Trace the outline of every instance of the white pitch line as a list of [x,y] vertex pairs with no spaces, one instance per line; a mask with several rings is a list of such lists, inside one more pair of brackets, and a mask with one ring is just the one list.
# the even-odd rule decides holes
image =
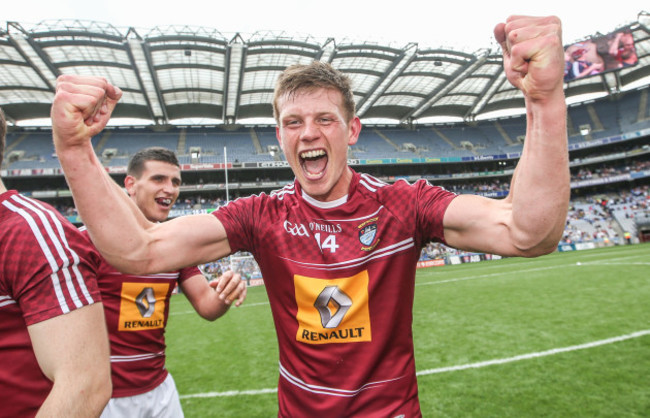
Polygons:
[[[474,363],[418,371],[415,375],[420,376],[471,369],[475,369],[484,367],[537,358],[568,352],[592,348],[650,335],[650,330],[643,330],[637,332],[606,339],[578,345],[552,349],[540,352],[535,352],[502,359],[496,359]],[[224,397],[252,395],[259,395],[273,393],[277,393],[277,388],[269,388],[267,389],[218,392],[212,392],[184,395],[180,395],[180,399],[197,398]]]
[[579,345],[552,349],[546,351],[530,353],[502,359],[496,359],[480,362],[461,365],[425,370],[420,371],[416,373],[418,376],[425,375],[478,368],[524,360],[542,357],[567,352],[591,348],[623,341],[648,335],[650,335],[650,330],[644,330],[629,334]]
[[[259,303],[251,303],[247,304],[245,303],[239,307],[233,306],[236,309],[241,309],[241,308],[257,306],[264,305],[269,305],[269,302],[261,302]],[[177,315],[193,314],[196,314],[196,310],[187,310],[189,311],[173,312],[169,314],[174,316]]]
[[180,395],[180,399],[197,398],[222,397],[240,396],[249,395],[257,395],[273,393],[277,393],[277,388],[272,388],[270,389],[250,390],[238,391],[216,392],[211,392],[194,394],[186,395]]
[[[423,282],[416,282],[415,286],[435,285],[470,280],[493,277],[500,277],[511,274],[516,274],[562,268],[571,267],[576,267],[577,265],[573,262],[566,264],[534,268],[524,269],[516,269],[517,266],[528,265],[537,261],[529,261],[524,263],[514,264],[506,267],[514,267],[516,268],[509,271],[501,271],[497,273],[490,273],[437,281]],[[619,263],[615,263],[615,261],[633,258],[645,257],[645,254],[620,257],[608,259],[612,261],[582,261],[582,265],[636,265],[648,265],[649,263],[639,263],[633,262]],[[505,266],[493,266],[502,268]]]
[[630,262],[622,263],[606,262],[602,262],[593,261],[589,262],[585,262],[581,264],[590,266],[609,265],[622,266],[633,265],[650,265],[650,262]]
[[524,273],[529,272],[536,272],[553,269],[564,268],[568,267],[575,266],[575,264],[571,264],[567,265],[559,265],[528,269],[507,271],[497,273],[481,274],[482,275],[468,276],[459,278],[444,280],[428,282],[416,282],[414,286],[434,285],[462,281],[493,277],[501,277],[507,275]]

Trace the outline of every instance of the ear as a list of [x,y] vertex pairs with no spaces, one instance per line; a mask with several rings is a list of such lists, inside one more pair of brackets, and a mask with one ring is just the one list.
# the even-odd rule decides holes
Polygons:
[[277,125],[276,126],[276,137],[279,143],[279,145],[284,153],[283,142],[281,139],[281,133],[279,124]]
[[135,182],[135,178],[133,176],[127,175],[124,180],[124,184],[126,189],[129,196],[133,196],[133,190]]
[[348,145],[352,145],[356,144],[357,141],[361,131],[362,125],[358,116],[355,116],[349,123],[349,134]]

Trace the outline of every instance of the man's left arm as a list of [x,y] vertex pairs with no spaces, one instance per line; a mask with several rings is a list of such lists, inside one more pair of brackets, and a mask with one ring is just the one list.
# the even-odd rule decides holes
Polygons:
[[53,383],[52,389],[39,410],[37,417],[44,416],[79,417],[98,416],[110,398],[112,390],[109,355],[109,345],[102,303],[95,303],[29,326],[28,330],[39,366],[43,372]]
[[512,256],[537,256],[551,252],[556,248],[564,230],[570,195],[570,181],[566,119],[566,105],[563,88],[564,55],[561,34],[561,22],[555,17],[543,17],[510,16],[507,21],[496,26],[494,33],[503,50],[504,68],[509,81],[523,92],[525,98],[527,126],[525,142],[520,160],[514,172],[509,195],[503,200],[490,199],[478,196],[462,195],[454,199],[448,207],[443,220],[446,241],[451,246],[462,249]]
[[213,321],[225,314],[234,301],[236,306],[240,306],[244,301],[246,297],[247,290],[245,282],[241,280],[241,276],[229,270],[217,279],[209,283],[202,274],[195,275],[183,281],[180,286],[183,292],[199,315],[205,319]]

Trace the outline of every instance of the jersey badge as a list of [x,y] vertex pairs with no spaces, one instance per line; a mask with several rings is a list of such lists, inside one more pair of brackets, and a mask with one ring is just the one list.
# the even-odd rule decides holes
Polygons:
[[358,226],[359,235],[359,239],[362,245],[360,250],[367,251],[371,251],[377,246],[380,241],[377,236],[378,226],[378,218],[372,218],[367,220]]

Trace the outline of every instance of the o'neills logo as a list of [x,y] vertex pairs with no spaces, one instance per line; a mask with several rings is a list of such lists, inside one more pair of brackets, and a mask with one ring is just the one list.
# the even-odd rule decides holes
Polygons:
[[325,232],[331,234],[336,234],[342,232],[342,226],[339,224],[323,224],[315,222],[310,222],[309,225],[310,230],[316,232]]
[[164,324],[165,298],[169,289],[169,283],[135,283],[123,282],[122,287],[118,327],[118,331],[139,331],[163,328]]
[[378,218],[373,218],[364,222],[358,226],[359,234],[359,239],[362,245],[361,250],[366,251],[371,251],[377,246],[380,241],[377,236],[378,224],[377,225]]
[[366,270],[352,277],[332,279],[322,279],[296,275],[294,279],[295,292],[298,311],[296,318],[299,326],[296,336],[297,341],[312,344],[343,343],[366,341],[371,341],[371,331],[368,304],[368,275]]

